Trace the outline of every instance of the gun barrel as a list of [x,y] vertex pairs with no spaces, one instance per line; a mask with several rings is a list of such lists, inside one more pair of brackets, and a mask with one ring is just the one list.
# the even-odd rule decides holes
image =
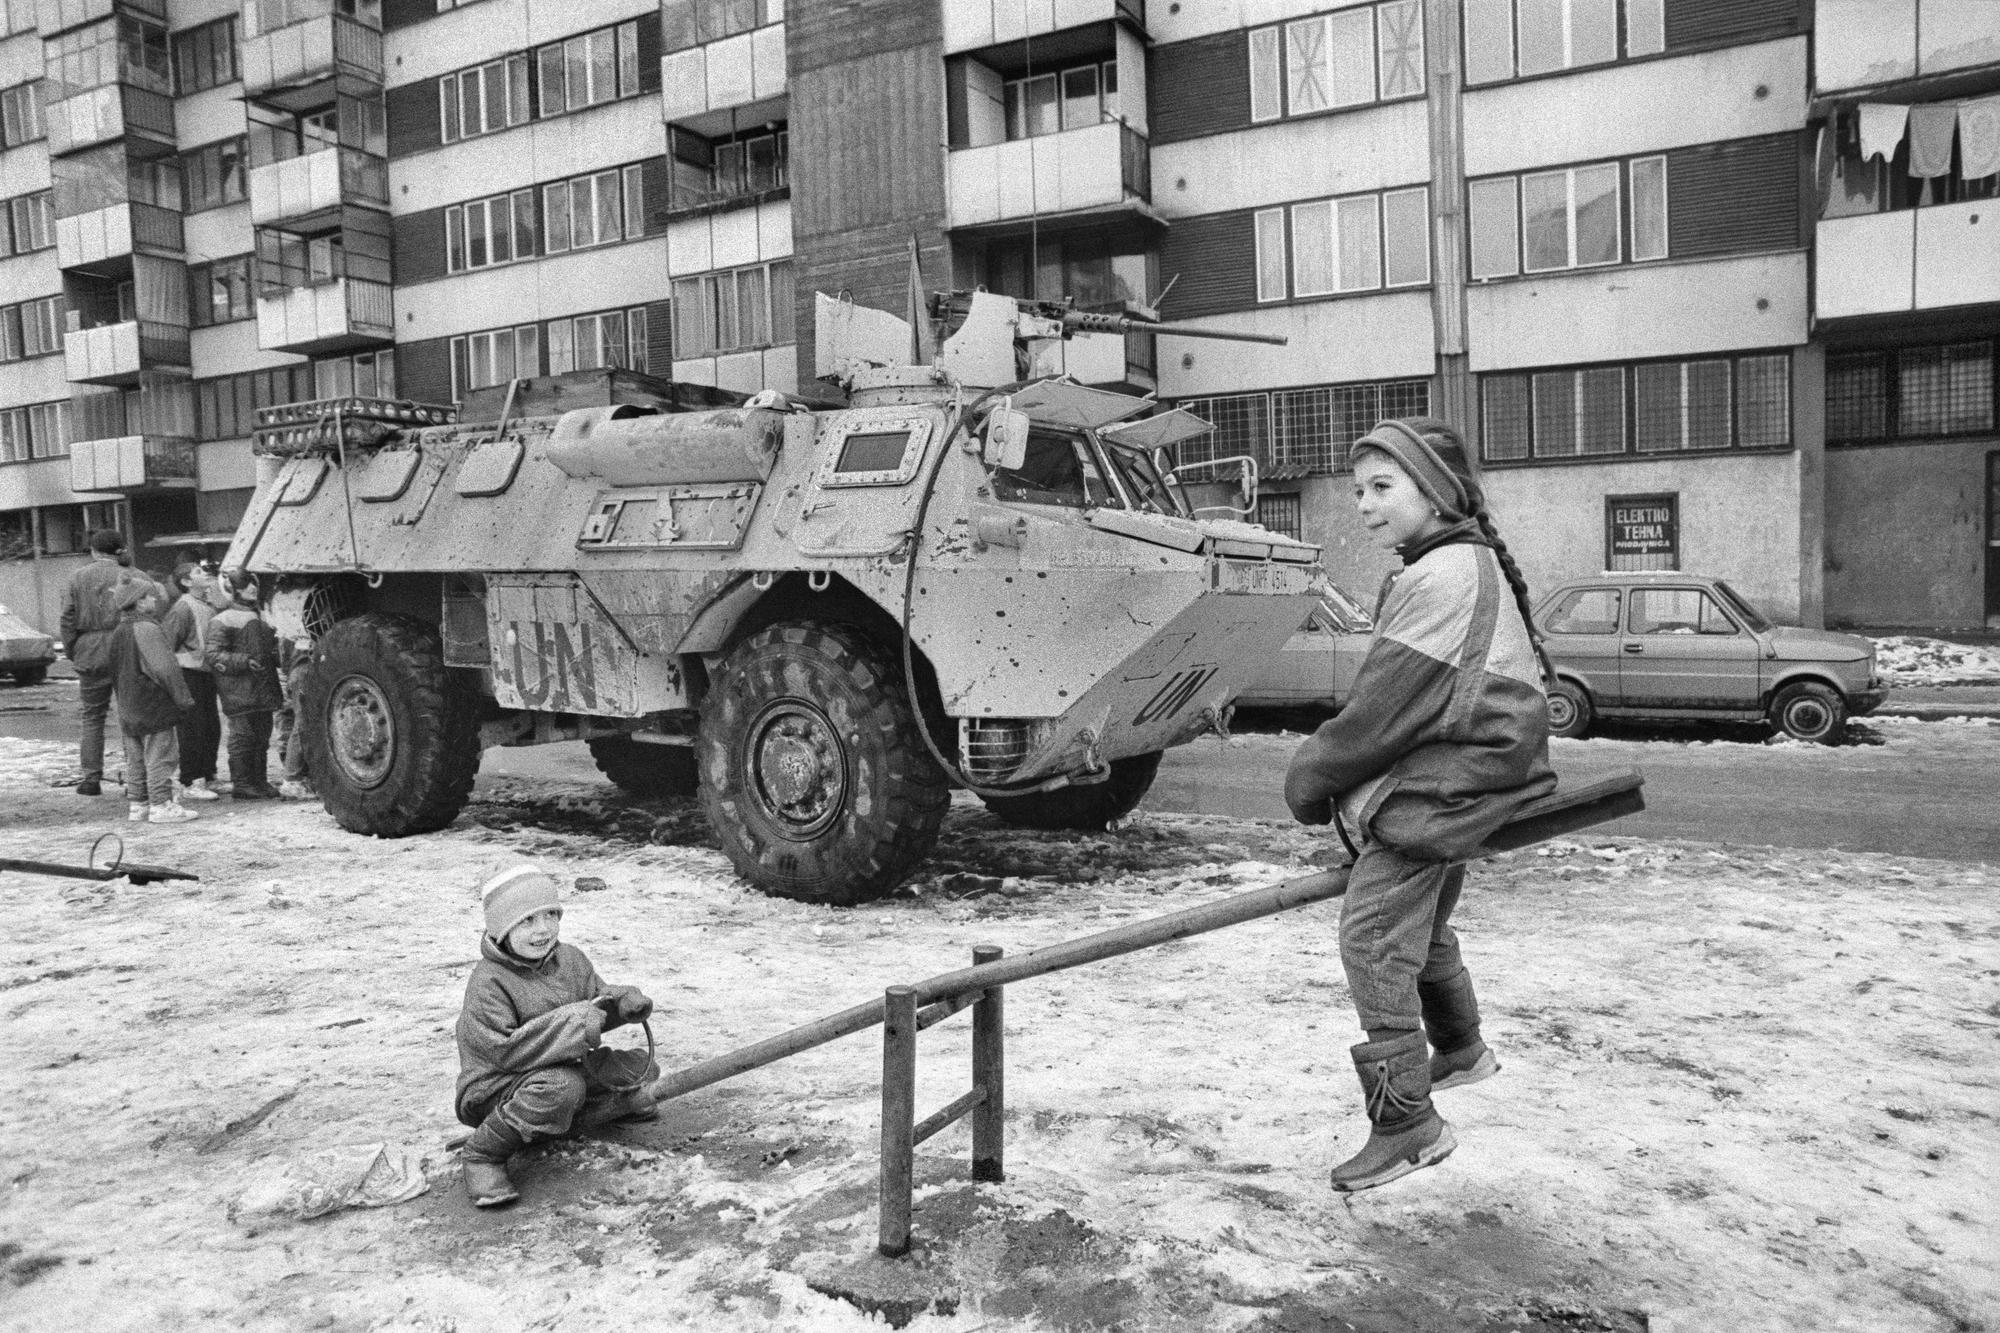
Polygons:
[[1094,332],[1117,333],[1135,332],[1280,345],[1288,343],[1286,335],[1235,331],[1166,322],[1155,322],[1096,312],[1071,311],[1064,314],[1063,321],[1066,328],[1074,332]]

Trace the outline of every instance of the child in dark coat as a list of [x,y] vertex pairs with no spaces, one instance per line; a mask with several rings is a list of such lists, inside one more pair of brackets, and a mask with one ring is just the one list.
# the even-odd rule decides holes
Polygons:
[[603,1030],[648,1019],[653,1003],[635,987],[606,985],[580,950],[558,941],[562,909],[554,879],[525,864],[499,874],[481,888],[486,927],[481,939],[481,959],[470,976],[456,1033],[461,1062],[455,1097],[456,1115],[476,1131],[461,1153],[466,1191],[476,1207],[491,1207],[518,1198],[505,1167],[512,1154],[535,1140],[563,1136],[574,1128],[618,1120],[657,1118],[650,1089],[660,1070],[649,1058],[637,1074],[618,1067],[620,1055],[599,1045]]
[[230,604],[210,620],[203,659],[213,678],[222,713],[227,720],[227,752],[234,800],[277,799],[280,793],[267,781],[266,769],[274,712],[282,702],[278,671],[277,640],[273,628],[261,619],[257,606],[258,589],[254,577],[243,569],[224,571],[221,586],[231,596]]
[[175,801],[174,774],[179,758],[177,725],[194,702],[157,618],[165,603],[165,591],[144,576],[128,572],[113,589],[120,617],[108,643],[108,661],[125,749],[128,817],[132,822],[179,823],[196,816]]

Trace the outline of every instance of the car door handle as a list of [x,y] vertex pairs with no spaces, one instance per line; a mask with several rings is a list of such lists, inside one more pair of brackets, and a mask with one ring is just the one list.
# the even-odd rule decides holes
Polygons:
[[1623,650],[1626,654],[1637,655],[1643,654],[1644,648],[1642,644],[1634,643],[1628,643],[1623,645]]

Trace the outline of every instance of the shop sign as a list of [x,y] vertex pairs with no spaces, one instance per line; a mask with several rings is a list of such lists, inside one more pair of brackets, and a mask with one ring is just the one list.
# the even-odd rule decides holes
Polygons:
[[1678,493],[1606,496],[1606,570],[1679,570]]

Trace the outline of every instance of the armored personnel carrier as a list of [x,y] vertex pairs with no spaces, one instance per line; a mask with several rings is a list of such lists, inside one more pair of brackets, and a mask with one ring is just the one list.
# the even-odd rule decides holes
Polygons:
[[741,875],[768,893],[847,905],[882,894],[907,878],[933,845],[954,787],[972,790],[1001,818],[1036,827],[1100,827],[1137,806],[1166,749],[1223,727],[1234,692],[1307,616],[1319,578],[1318,549],[1239,521],[1196,517],[1160,446],[1206,426],[1141,398],[1089,389],[1057,374],[1071,333],[1125,327],[1105,317],[980,293],[933,300],[946,339],[928,365],[890,365],[906,323],[829,301],[820,354],[849,404],[829,411],[768,391],[734,407],[659,412],[626,404],[466,425],[423,405],[340,399],[269,410],[257,449],[283,465],[253,499],[226,560],[258,575],[279,630],[314,645],[300,704],[308,764],[324,806],[348,830],[397,837],[448,825],[466,802],[483,747],[583,739],[611,780],[641,795],[698,794],[716,836]]

